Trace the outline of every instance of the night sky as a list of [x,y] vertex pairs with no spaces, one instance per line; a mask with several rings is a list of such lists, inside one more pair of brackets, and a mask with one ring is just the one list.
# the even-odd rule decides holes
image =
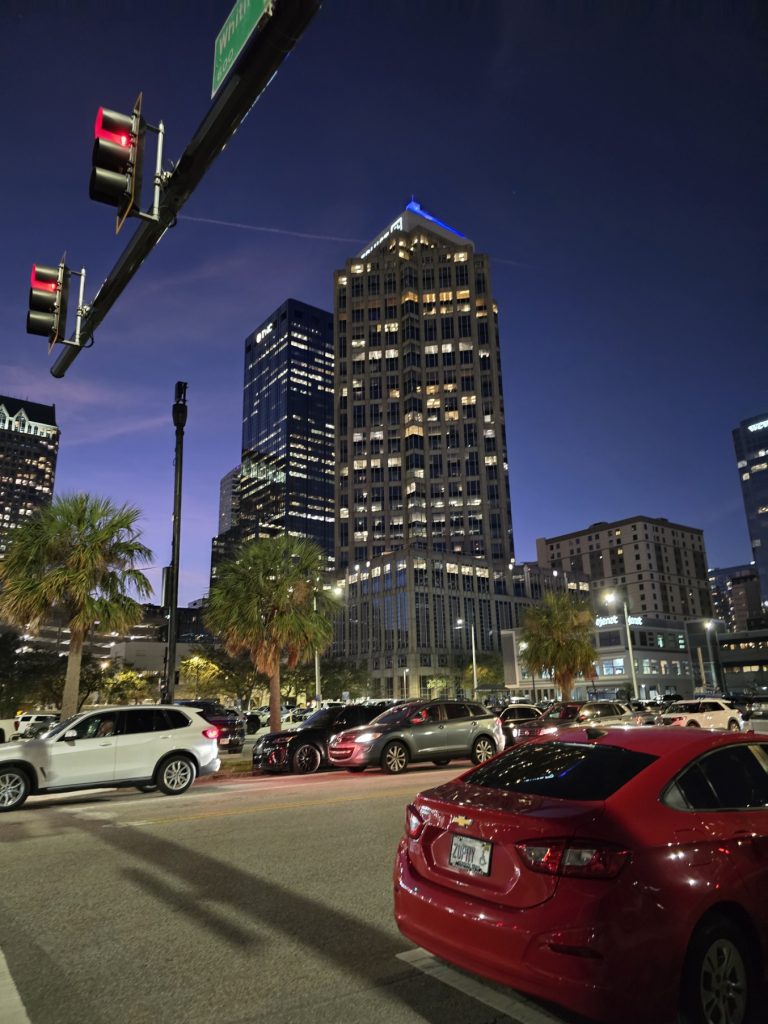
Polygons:
[[132,222],[115,238],[113,209],[87,199],[93,124],[99,105],[128,111],[140,90],[149,122],[165,121],[167,158],[177,160],[209,107],[214,39],[232,3],[3,0],[0,10],[0,81],[2,92],[0,299],[0,393],[55,405],[62,433],[56,493],[85,490],[142,507],[144,535],[160,567],[170,559],[174,435],[170,416],[175,380],[188,380],[189,417],[185,443],[180,604],[202,596],[208,584],[211,539],[217,529],[219,479],[240,460],[244,338],[288,296],[332,309],[332,273],[398,215],[413,194],[424,208],[461,231],[492,258],[493,287],[500,314],[514,535],[517,560],[534,560],[536,539],[634,515],[658,516],[703,529],[710,566],[746,563],[750,551],[730,432],[742,419],[768,410],[766,265],[768,153],[768,21],[758,3],[605,3],[499,0],[329,0],[164,238],[63,379],[52,379],[45,340],[24,333],[31,264],[55,264],[66,249],[70,266],[88,268],[87,300],[92,298],[134,230]]

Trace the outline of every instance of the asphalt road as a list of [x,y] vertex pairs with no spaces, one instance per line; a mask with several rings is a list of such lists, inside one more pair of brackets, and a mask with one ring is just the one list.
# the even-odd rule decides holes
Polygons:
[[443,769],[417,765],[397,779],[378,772],[200,782],[186,795],[172,798],[126,790],[31,798],[23,810],[0,817],[0,1024],[249,1024],[255,1022],[330,1024],[506,1024],[561,1024],[575,1019],[448,968],[416,951],[398,932],[392,916],[391,869],[407,802],[418,792],[456,775],[462,764]]

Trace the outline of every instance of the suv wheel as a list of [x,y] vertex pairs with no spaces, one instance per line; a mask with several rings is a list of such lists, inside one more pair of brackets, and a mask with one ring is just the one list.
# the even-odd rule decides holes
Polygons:
[[29,778],[23,770],[11,767],[6,769],[0,769],[0,812],[10,811],[20,808],[25,801],[29,793],[30,787]]
[[178,754],[170,757],[161,764],[157,774],[157,786],[165,795],[179,795],[185,792],[192,784],[195,778],[195,767],[189,756]]
[[694,720],[691,720],[686,723],[686,727],[690,727],[699,728],[700,726],[698,722]]
[[471,755],[471,759],[474,764],[481,764],[493,757],[496,753],[496,746],[493,740],[487,736],[481,736],[476,739],[473,745]]
[[729,731],[736,732],[740,731],[740,727],[737,721],[733,719],[730,719],[727,727]]
[[750,1019],[750,1005],[754,998],[753,985],[754,975],[747,945],[741,932],[728,919],[718,916],[702,923],[695,931],[690,942],[683,973],[681,999],[685,1020],[693,1024],[717,1024],[728,1021],[745,1022]]
[[383,751],[381,759],[381,766],[384,772],[391,774],[398,774],[403,772],[407,768],[409,761],[409,753],[404,744],[398,741],[395,741],[388,744]]
[[316,772],[320,766],[321,760],[321,756],[319,751],[312,743],[305,743],[298,746],[292,757],[291,765],[293,773],[302,774],[308,774]]

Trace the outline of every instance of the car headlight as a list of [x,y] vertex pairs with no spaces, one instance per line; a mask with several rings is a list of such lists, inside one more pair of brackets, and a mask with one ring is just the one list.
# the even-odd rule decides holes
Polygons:
[[355,742],[361,744],[369,743],[378,738],[383,734],[380,732],[373,731],[360,734],[355,737]]
[[256,742],[254,746],[254,754],[262,752],[264,747],[265,741],[265,736],[261,736]]

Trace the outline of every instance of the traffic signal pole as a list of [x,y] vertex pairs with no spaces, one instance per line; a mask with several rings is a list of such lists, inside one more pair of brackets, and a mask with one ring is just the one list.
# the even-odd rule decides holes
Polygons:
[[[247,44],[232,72],[171,173],[162,181],[155,181],[155,197],[156,219],[143,219],[82,318],[79,345],[66,345],[51,369],[53,377],[62,378],[148,255],[170,227],[174,226],[177,215],[210,166],[240,125],[320,7],[321,0],[276,0],[273,14]],[[156,198],[158,185],[160,189],[159,205]]]
[[171,562],[167,651],[163,701],[172,704],[175,694],[176,667],[176,646],[178,631],[178,589],[180,566],[180,539],[184,427],[187,421],[186,382],[177,381],[175,387],[175,400],[171,410],[175,430],[174,489]]

